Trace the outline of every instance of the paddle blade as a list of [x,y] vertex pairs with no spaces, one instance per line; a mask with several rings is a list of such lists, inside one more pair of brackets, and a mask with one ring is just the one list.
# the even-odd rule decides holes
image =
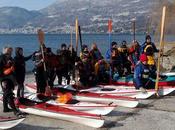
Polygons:
[[112,21],[113,20],[109,19],[108,24],[108,32],[111,33],[112,31]]
[[39,43],[43,45],[44,43],[44,38],[45,40],[44,36],[44,32],[40,29],[38,31],[38,37]]
[[76,38],[76,53],[78,50],[78,30],[79,32],[78,23],[78,18],[76,18],[75,25]]

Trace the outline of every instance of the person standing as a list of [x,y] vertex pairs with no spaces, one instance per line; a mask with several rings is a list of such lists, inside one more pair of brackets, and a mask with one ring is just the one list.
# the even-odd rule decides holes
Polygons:
[[[47,82],[46,84],[47,77],[46,73],[44,69],[44,63],[43,65],[44,60],[42,56],[42,55],[41,48],[38,52],[37,50],[33,57],[34,64],[35,66],[33,70],[34,73],[37,86],[37,93],[41,93],[44,94],[45,92],[45,88],[46,90]],[[46,54],[47,48],[45,46],[43,47],[44,53],[45,56]]]
[[[14,61],[11,55],[12,55],[13,49],[10,47],[4,47],[3,52],[0,56],[0,81],[3,93],[3,112],[8,112],[13,111],[16,116],[20,117],[24,117],[24,113],[20,112],[16,107],[14,101],[15,97],[14,96],[13,90],[14,90],[15,83],[14,70],[15,72],[14,65]],[[11,109],[7,106],[9,105],[11,108]]]
[[29,56],[25,57],[23,55],[23,49],[20,47],[16,47],[15,52],[16,56],[14,58],[15,76],[18,87],[17,93],[17,97],[24,97],[24,87],[25,75],[26,71],[25,66],[25,62],[32,58],[33,54]]
[[59,56],[59,58],[60,64],[58,68],[57,66],[56,74],[58,78],[58,84],[61,85],[62,83],[62,78],[65,77],[67,81],[66,85],[67,84],[70,84],[70,72],[69,74],[70,70],[70,66],[71,60],[70,62],[71,58],[71,52],[67,49],[67,45],[63,43],[61,46],[61,50],[57,50],[57,56]]

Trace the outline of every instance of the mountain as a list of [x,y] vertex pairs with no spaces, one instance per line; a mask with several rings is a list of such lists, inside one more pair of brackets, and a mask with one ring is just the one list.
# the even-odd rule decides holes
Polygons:
[[[59,31],[60,28],[63,31],[69,30],[69,25],[74,25],[75,18],[78,17],[80,25],[82,26],[82,31],[89,32],[106,32],[107,30],[107,22],[109,18],[113,18],[113,27],[115,32],[130,32],[132,25],[131,20],[134,18],[138,19],[137,20],[137,26],[139,33],[140,31],[144,32],[146,29],[145,25],[149,21],[147,20],[153,7],[157,4],[157,0],[153,1],[154,0],[146,0],[148,1],[142,0],[99,0],[86,0],[63,0],[61,1],[59,0],[50,6],[39,11],[45,16],[41,20],[44,21],[42,25],[46,28],[48,28],[53,31]],[[37,21],[34,22],[35,25],[39,25],[41,23]]]
[[1,8],[0,9],[0,26],[1,30],[2,28],[6,29],[17,28],[23,27],[28,21],[34,19],[34,18],[42,15],[42,14],[36,11],[29,11],[25,9],[17,7],[3,7]]
[[[74,26],[75,18],[78,17],[79,23],[82,27],[82,31],[88,33],[107,32],[107,23],[109,18],[112,18],[113,22],[113,31],[119,33],[127,33],[132,31],[132,19],[136,17],[136,32],[143,32],[147,31],[147,26],[149,22],[154,21],[151,25],[154,31],[158,23],[154,22],[158,19],[160,19],[160,15],[155,11],[155,7],[157,8],[159,4],[163,0],[99,0],[57,0],[56,2],[49,6],[45,8],[38,11],[30,11],[23,9],[15,7],[16,8],[5,7],[7,8],[0,8],[0,33],[2,33],[2,28],[5,29],[11,28],[12,33],[20,32],[27,33],[35,33],[37,28],[43,28],[46,32],[53,33],[65,33],[70,31],[70,26]],[[156,20],[152,20],[153,14],[156,16]],[[159,22],[161,21],[156,21]]]

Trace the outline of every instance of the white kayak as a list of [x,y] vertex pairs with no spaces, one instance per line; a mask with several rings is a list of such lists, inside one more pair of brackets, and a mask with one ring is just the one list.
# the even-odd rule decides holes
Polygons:
[[9,117],[5,118],[7,117],[0,117],[0,129],[8,129],[12,128],[16,126],[23,121],[24,121],[25,118],[21,118]]
[[116,107],[116,105],[110,104],[103,104],[95,103],[85,102],[81,102],[77,100],[72,100],[69,102],[65,104],[64,103],[60,103],[53,99],[53,98],[48,99],[50,100],[45,99],[50,97],[44,97],[43,95],[42,99],[37,97],[37,94],[33,93],[25,93],[25,97],[28,99],[39,102],[43,102],[41,101],[47,100],[46,103],[51,104],[57,106],[59,106],[67,108],[74,110],[88,113],[93,114],[102,115],[106,115],[113,111]]
[[[104,119],[100,116],[95,114],[91,114],[83,112],[81,112],[66,108],[49,104],[47,103],[40,103],[27,99],[23,98],[21,99],[17,99],[19,100],[17,105],[20,111],[31,114],[40,116],[53,118],[58,119],[59,119],[72,122],[81,124],[92,127],[97,128],[99,128],[103,126],[104,124]],[[0,93],[0,98],[2,101],[2,93]]]
[[[161,96],[165,96],[173,92],[174,90],[175,92],[175,87],[173,86],[160,86],[159,91],[158,89],[158,94]],[[139,91],[141,90],[136,90],[134,86],[123,86],[109,85],[100,85],[101,88],[106,88],[119,89],[119,90],[122,89],[127,91],[128,90]],[[148,92],[146,93],[151,93],[152,92],[156,93],[155,89],[150,89],[146,90]]]
[[175,72],[164,72],[166,73],[162,73],[161,75],[170,76],[175,76]]
[[[74,94],[73,99],[85,102],[89,102],[102,103],[108,104],[112,103],[119,106],[133,108],[137,107],[138,103],[139,104],[138,100],[137,100],[134,98],[127,97],[121,96],[116,96],[104,94],[93,93],[89,92],[75,92],[75,88],[73,91],[73,88],[66,88],[66,86],[57,86],[54,91],[59,92],[60,89],[63,88],[64,88],[66,92],[67,91],[69,90],[74,92],[75,93],[77,94]],[[26,84],[26,87],[28,91],[35,93],[36,91],[36,86],[33,82],[33,84]]]

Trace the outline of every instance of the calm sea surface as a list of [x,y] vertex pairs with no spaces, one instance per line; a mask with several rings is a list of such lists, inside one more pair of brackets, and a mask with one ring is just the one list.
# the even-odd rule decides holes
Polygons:
[[[14,47],[12,48],[18,47],[22,47],[24,50],[24,55],[27,56],[31,54],[35,51],[38,50],[39,47],[37,35],[28,35],[18,34],[15,34],[11,35],[0,35],[0,49],[1,51],[3,47],[7,45]],[[82,35],[83,44],[87,44],[90,47],[93,42],[95,42],[98,46],[102,53],[104,55],[107,50],[109,47],[109,41],[108,34],[86,34]],[[66,43],[68,46],[70,43],[70,35],[68,34],[59,34],[55,35],[51,34],[49,34],[45,36],[45,43],[47,47],[51,47],[54,53],[59,48],[62,43]],[[131,35],[112,35],[111,37],[111,41],[115,41],[119,43],[120,43],[124,40],[125,40],[129,43],[128,44],[132,42],[133,36]],[[136,38],[139,42],[141,45],[145,40],[145,35],[136,35]],[[27,67],[27,71],[31,71],[33,67],[33,65],[32,61],[28,61],[27,64],[26,69]],[[169,35],[170,36],[166,36],[166,41],[175,41],[175,36]],[[73,42],[75,48],[75,35],[73,35]],[[154,42],[154,39],[153,40]]]

